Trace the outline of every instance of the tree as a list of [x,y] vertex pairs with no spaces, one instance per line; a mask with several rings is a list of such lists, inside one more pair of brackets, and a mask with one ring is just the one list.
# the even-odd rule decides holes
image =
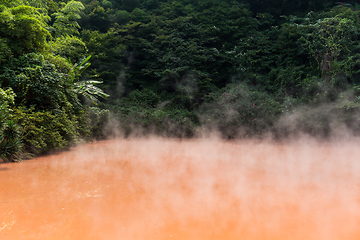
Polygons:
[[107,97],[108,95],[93,85],[101,82],[92,80],[80,81],[78,76],[90,65],[87,58],[79,65],[72,64],[86,54],[86,46],[82,40],[73,35],[78,33],[79,25],[77,21],[80,17],[79,13],[85,7],[79,2],[71,1],[64,5],[60,11],[54,14],[55,20],[52,28],[55,38],[51,39],[50,29],[47,23],[50,19],[47,13],[48,6],[44,3],[54,3],[50,1],[37,1],[17,1],[20,3],[26,3],[45,8],[37,8],[26,5],[13,5],[6,1],[6,6],[0,5],[0,122],[0,154],[2,158],[13,159],[22,149],[22,142],[26,152],[39,153],[56,149],[60,149],[79,142],[81,137],[89,136],[89,128],[86,110],[81,104],[79,94],[89,98],[95,103],[98,97]]
[[309,49],[312,55],[317,61],[319,69],[323,77],[330,77],[340,73],[348,72],[350,75],[355,62],[357,65],[360,58],[360,50],[358,40],[359,35],[358,30],[360,26],[360,19],[357,13],[353,12],[350,8],[339,6],[341,7],[336,7],[319,19],[311,26],[313,30],[310,34],[304,35],[302,39],[304,43]]
[[54,32],[55,37],[70,35],[75,35],[79,34],[79,30],[80,26],[77,21],[81,18],[80,14],[82,10],[86,9],[85,8],[83,4],[81,2],[77,1],[71,0],[58,12],[53,14],[54,18],[55,16],[55,21],[53,25],[53,26],[55,30],[55,34]]
[[86,45],[79,37],[66,35],[68,36],[61,36],[56,38],[51,41],[48,42],[48,50],[53,54],[57,56],[61,56],[63,58],[70,60],[70,62],[74,64],[75,63],[79,61],[84,55],[86,55],[88,50]]
[[61,69],[60,65],[54,65],[50,59],[44,57],[43,55],[34,53],[29,53],[13,59],[5,64],[1,67],[0,82],[0,86],[5,87],[11,87],[16,94],[15,103],[18,105],[22,105],[28,107],[34,106],[39,110],[47,110],[60,111],[64,107],[75,107],[79,104],[75,97],[70,96],[68,90],[70,86],[69,80],[71,72],[71,64],[69,64],[68,69]]
[[11,51],[11,52],[15,57],[34,51],[43,52],[45,48],[47,39],[51,36],[47,29],[48,27],[47,23],[50,19],[42,9],[40,9],[28,6],[22,5],[15,7],[8,8],[0,4],[0,31],[1,39],[0,44],[3,45],[7,52]]

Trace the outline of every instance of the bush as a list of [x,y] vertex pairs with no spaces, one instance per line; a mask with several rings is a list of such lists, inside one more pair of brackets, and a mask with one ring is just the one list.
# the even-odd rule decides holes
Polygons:
[[101,109],[97,107],[90,107],[88,110],[89,125],[91,129],[91,137],[98,140],[105,139],[111,135],[111,132],[107,131],[106,131],[109,124],[110,118],[110,112],[109,110]]
[[23,133],[22,138],[26,152],[29,152],[38,154],[54,150],[63,149],[72,144],[80,143],[82,135],[89,136],[89,129],[88,124],[84,123],[83,111],[78,115],[76,115],[69,113],[64,109],[58,114],[54,114],[49,111],[35,111],[34,108],[27,109],[23,107],[14,108],[14,119],[21,126]]
[[9,120],[2,124],[2,128],[1,131],[2,135],[0,138],[0,157],[6,160],[10,160],[11,161],[16,160],[18,159],[18,155],[22,152],[22,143],[20,138],[21,134],[20,128],[14,121],[10,120]]
[[162,136],[175,137],[188,137],[193,136],[197,120],[196,114],[187,109],[181,105],[166,100],[149,89],[140,90],[136,90],[132,92],[124,98],[117,100],[108,101],[108,103],[101,106],[109,109],[114,113],[114,117],[119,124],[120,129],[127,135],[137,132],[144,134],[157,134]]
[[[14,58],[1,68],[2,72],[0,75],[0,86],[7,87],[11,87],[17,95],[15,99],[16,104],[28,107],[34,105],[37,109],[44,110],[49,110],[60,109],[63,107],[75,107],[79,104],[76,99],[71,98],[71,86],[69,86],[69,76],[66,74],[59,71],[56,66],[51,63],[40,54],[30,53],[17,58]],[[73,100],[73,102],[69,102],[69,100]]]
[[269,130],[269,128],[275,124],[281,112],[282,105],[271,96],[265,92],[256,91],[242,83],[235,83],[233,84],[229,84],[218,92],[213,94],[212,98],[213,100],[204,104],[199,108],[199,113],[202,124],[207,125],[215,125],[225,137],[236,137],[240,135],[239,130],[241,129],[245,132],[241,133],[248,136],[255,134],[261,134]]
[[19,127],[12,119],[12,111],[10,105],[14,104],[15,93],[13,92],[11,88],[4,90],[0,88],[0,102],[2,103],[0,106],[0,158],[7,160],[13,160],[17,159],[17,155],[22,152],[22,144],[20,138],[21,133]]

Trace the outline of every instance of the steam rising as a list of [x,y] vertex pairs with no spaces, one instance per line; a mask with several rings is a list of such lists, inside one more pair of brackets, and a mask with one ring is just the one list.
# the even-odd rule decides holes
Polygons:
[[106,141],[78,147],[69,152],[16,164],[3,165],[9,169],[0,172],[2,186],[0,193],[0,239],[17,239],[25,236],[29,239],[211,239],[249,239],[253,240],[282,239],[360,239],[360,200],[359,189],[360,169],[358,140],[322,143],[309,139],[305,139],[284,144],[268,141],[225,141],[214,138],[181,141],[158,138],[138,138]]

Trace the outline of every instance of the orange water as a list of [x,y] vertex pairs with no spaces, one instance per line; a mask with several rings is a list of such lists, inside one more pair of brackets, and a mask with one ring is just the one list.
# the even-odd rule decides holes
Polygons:
[[304,142],[281,144],[245,141],[224,142],[213,140],[191,140],[181,141],[161,139],[132,139],[105,141],[77,147],[68,152],[17,163],[0,164],[0,240],[33,239],[70,240],[84,239],[88,240],[129,239],[153,240],[157,239],[212,240],[284,240],[337,239],[360,240],[360,150],[357,143],[323,144]]

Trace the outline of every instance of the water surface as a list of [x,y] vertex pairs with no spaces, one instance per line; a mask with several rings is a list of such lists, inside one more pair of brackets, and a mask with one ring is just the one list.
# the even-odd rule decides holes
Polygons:
[[308,141],[280,144],[265,142],[239,141],[227,142],[209,139],[180,141],[165,139],[121,139],[94,143],[77,147],[67,152],[22,162],[0,165],[0,238],[5,240],[28,239],[76,240],[80,239],[95,240],[121,239],[146,240],[164,239],[209,240],[297,240],[334,240],[360,240],[360,150],[355,142],[324,144]]

